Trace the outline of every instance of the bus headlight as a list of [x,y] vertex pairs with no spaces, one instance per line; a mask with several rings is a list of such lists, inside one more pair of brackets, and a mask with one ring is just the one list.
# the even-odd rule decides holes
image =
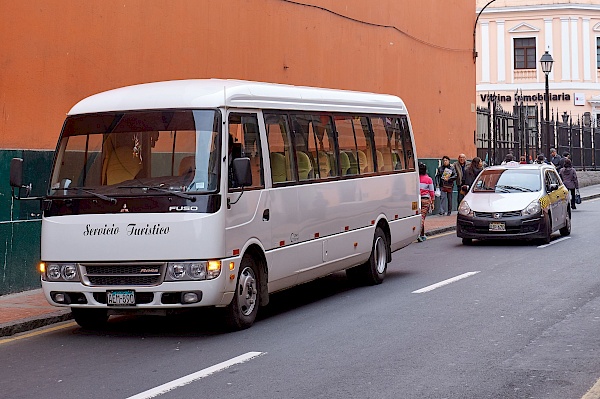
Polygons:
[[166,281],[179,281],[202,280],[214,279],[220,275],[221,267],[221,261],[215,260],[209,261],[195,261],[173,262],[168,262],[167,270]]
[[206,279],[206,263],[204,262],[199,262],[197,263],[190,263],[188,266],[188,274],[192,279],[197,280]]
[[49,280],[56,281],[60,280],[61,276],[60,265],[56,264],[48,264],[46,271],[46,274]]
[[66,264],[61,266],[61,274],[64,280],[71,281],[76,279],[77,277],[77,268],[75,264]]
[[169,269],[169,274],[172,278],[176,280],[180,280],[184,278],[185,276],[185,265],[181,263],[177,263],[173,264],[169,264],[168,271]]
[[73,263],[47,263],[45,266],[45,272],[42,276],[43,279],[49,281],[80,281],[78,271],[77,264]]

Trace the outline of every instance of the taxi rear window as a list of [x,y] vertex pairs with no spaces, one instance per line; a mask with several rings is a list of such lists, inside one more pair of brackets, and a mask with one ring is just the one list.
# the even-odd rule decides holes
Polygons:
[[479,176],[474,185],[473,192],[486,192],[507,193],[530,192],[535,192],[540,191],[542,187],[540,174],[539,170],[521,170],[508,169],[504,170],[484,170]]

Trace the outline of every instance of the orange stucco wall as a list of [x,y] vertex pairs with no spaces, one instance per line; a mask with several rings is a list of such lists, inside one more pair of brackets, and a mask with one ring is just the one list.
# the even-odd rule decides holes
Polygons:
[[[233,78],[397,94],[404,99],[410,112],[420,157],[456,156],[460,151],[474,156],[473,136],[475,127],[475,65],[472,58],[472,35],[475,16],[475,0],[448,1],[432,0],[297,0],[301,5],[282,0],[120,0],[85,1],[74,0],[0,1],[0,149],[53,149],[66,113],[77,101],[91,94],[121,86],[160,80],[195,78]],[[333,14],[325,9],[368,23],[393,26],[398,29],[369,25]]]

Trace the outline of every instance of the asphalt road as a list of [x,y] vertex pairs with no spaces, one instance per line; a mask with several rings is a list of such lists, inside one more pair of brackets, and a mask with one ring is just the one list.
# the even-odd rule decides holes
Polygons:
[[147,398],[160,394],[159,398],[480,398],[581,398],[600,377],[600,283],[597,222],[600,218],[600,200],[583,202],[573,214],[573,235],[563,240],[557,233],[550,246],[524,242],[476,242],[466,247],[452,234],[414,244],[394,254],[385,283],[374,287],[353,287],[341,273],[271,296],[271,302],[251,329],[229,334],[213,323],[216,315],[212,310],[174,317],[128,317],[112,318],[106,331],[86,331],[69,322],[53,330],[27,334],[18,339],[0,342],[0,398]]

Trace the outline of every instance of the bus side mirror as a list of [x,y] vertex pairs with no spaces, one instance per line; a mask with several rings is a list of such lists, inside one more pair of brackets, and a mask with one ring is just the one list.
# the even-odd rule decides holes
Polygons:
[[[27,185],[23,185],[23,158],[12,158],[10,165],[10,170],[9,174],[10,184],[12,191],[12,197],[16,199],[26,199],[21,197],[21,188],[24,188],[26,190],[25,197],[28,197],[30,193],[32,188],[31,184]],[[15,188],[18,194],[15,197]]]
[[236,158],[232,160],[233,175],[238,186],[243,187],[252,185],[252,177],[250,159],[246,157],[242,158]]
[[10,186],[16,188],[22,188],[23,166],[23,158],[12,158],[10,165]]

